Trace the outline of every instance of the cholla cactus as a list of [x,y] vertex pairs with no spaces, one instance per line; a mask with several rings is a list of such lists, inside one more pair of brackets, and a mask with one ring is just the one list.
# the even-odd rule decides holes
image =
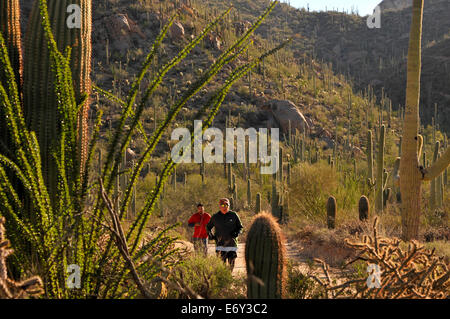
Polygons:
[[[422,245],[414,240],[409,243],[409,247],[406,251],[399,245],[403,242],[396,238],[384,238],[378,235],[378,218],[375,218],[373,229],[373,236],[364,235],[362,242],[347,238],[345,240],[346,245],[356,250],[357,257],[346,264],[347,265],[359,260],[369,265],[377,265],[379,269],[379,278],[373,273],[366,278],[352,280],[333,286],[334,279],[329,274],[327,265],[321,260],[315,260],[321,263],[325,274],[326,282],[314,277],[325,289],[325,298],[382,299],[447,299],[450,286],[450,271],[443,258],[435,255],[435,251],[429,251]],[[369,282],[377,283],[378,280],[379,287],[370,287]]]

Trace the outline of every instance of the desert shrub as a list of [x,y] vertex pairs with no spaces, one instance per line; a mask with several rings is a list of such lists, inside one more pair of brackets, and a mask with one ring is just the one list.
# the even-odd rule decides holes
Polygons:
[[[196,254],[186,259],[179,267],[173,271],[173,276],[172,280],[181,281],[199,295],[204,298],[210,299],[227,298],[245,298],[245,281],[242,279],[234,279],[230,269],[218,256],[210,256],[206,257]],[[167,298],[185,298],[188,297],[176,290],[171,290]]]
[[288,263],[287,274],[288,275],[287,282],[286,291],[288,299],[317,299],[323,297],[323,292],[316,282],[312,278],[306,274],[302,273],[299,269],[295,267],[296,265],[291,262]]
[[296,167],[293,173],[293,181],[290,188],[290,199],[289,197],[291,219],[296,220],[305,219],[309,222],[321,223],[325,223],[326,219],[325,203],[329,195],[333,193],[337,186],[338,182],[335,171],[332,168],[322,163],[318,165],[303,165]]

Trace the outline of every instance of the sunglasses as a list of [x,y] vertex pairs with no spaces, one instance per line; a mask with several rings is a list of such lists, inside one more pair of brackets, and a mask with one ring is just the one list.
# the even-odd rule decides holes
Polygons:
[[220,207],[227,207],[230,205],[226,204],[221,204]]

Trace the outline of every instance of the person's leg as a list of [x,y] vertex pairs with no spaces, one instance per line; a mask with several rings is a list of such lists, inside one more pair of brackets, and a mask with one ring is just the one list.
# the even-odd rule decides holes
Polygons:
[[226,255],[227,261],[231,269],[232,272],[233,270],[235,265],[235,261],[237,257],[237,253],[233,251],[229,251],[231,252],[228,252],[227,257]]
[[208,240],[207,238],[203,238],[202,241],[202,247],[203,253],[205,256],[206,257],[208,253]]
[[198,238],[193,238],[194,249],[195,253],[198,253],[200,251],[201,247],[200,245],[201,245],[200,239]]
[[227,257],[227,252],[223,251],[216,251],[218,256],[220,256],[220,257],[224,263],[226,263]]

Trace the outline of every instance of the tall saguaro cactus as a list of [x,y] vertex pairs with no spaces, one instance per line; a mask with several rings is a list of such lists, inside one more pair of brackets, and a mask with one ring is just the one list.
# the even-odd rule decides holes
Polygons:
[[[60,135],[60,123],[62,119],[59,113],[57,95],[55,94],[54,77],[52,70],[52,58],[48,51],[48,45],[40,12],[43,1],[38,0],[34,3],[25,38],[24,67],[24,111],[27,123],[30,129],[36,132],[45,166],[42,170],[50,188],[55,186],[56,165],[52,155],[55,137]],[[77,129],[78,134],[79,160],[80,173],[82,174],[87,156],[88,140],[88,107],[89,103],[85,96],[90,94],[91,82],[90,78],[92,47],[91,43],[92,23],[92,0],[46,0],[50,21],[50,25],[59,50],[64,52],[67,47],[71,47],[70,67],[72,71],[73,85],[76,100],[79,107]],[[72,18],[79,20],[80,24],[70,24]],[[70,12],[70,8],[80,8],[79,13],[77,10]]]
[[413,13],[410,36],[408,55],[406,101],[403,130],[402,149],[402,154],[400,164],[400,186],[402,197],[402,236],[404,240],[417,239],[419,232],[419,225],[421,209],[420,205],[421,201],[421,188],[423,181],[428,181],[432,180],[441,174],[450,165],[450,148],[429,168],[420,167],[418,147],[419,139],[419,111],[420,89],[421,63],[421,44],[424,0],[414,0],[412,9]]
[[[0,32],[2,33],[8,48],[8,52],[18,85],[20,87],[22,79],[22,69],[23,65],[22,58],[21,39],[20,18],[20,11],[19,0],[2,0],[0,3]],[[0,78],[0,82],[4,83],[5,79]]]
[[376,189],[376,199],[375,204],[376,212],[378,213],[383,211],[386,186],[387,186],[387,173],[384,168],[385,148],[385,125],[381,125],[380,133],[377,160],[377,166]]
[[[19,0],[0,0],[0,30],[5,40],[8,49],[8,53],[18,86],[20,89],[22,82],[22,69],[23,65],[22,60],[21,39],[20,20],[20,13]],[[3,147],[9,148],[8,144],[6,121],[3,120],[6,116],[0,108],[0,145],[0,150]],[[2,72],[0,72],[0,83],[5,87],[7,87],[7,81]]]

